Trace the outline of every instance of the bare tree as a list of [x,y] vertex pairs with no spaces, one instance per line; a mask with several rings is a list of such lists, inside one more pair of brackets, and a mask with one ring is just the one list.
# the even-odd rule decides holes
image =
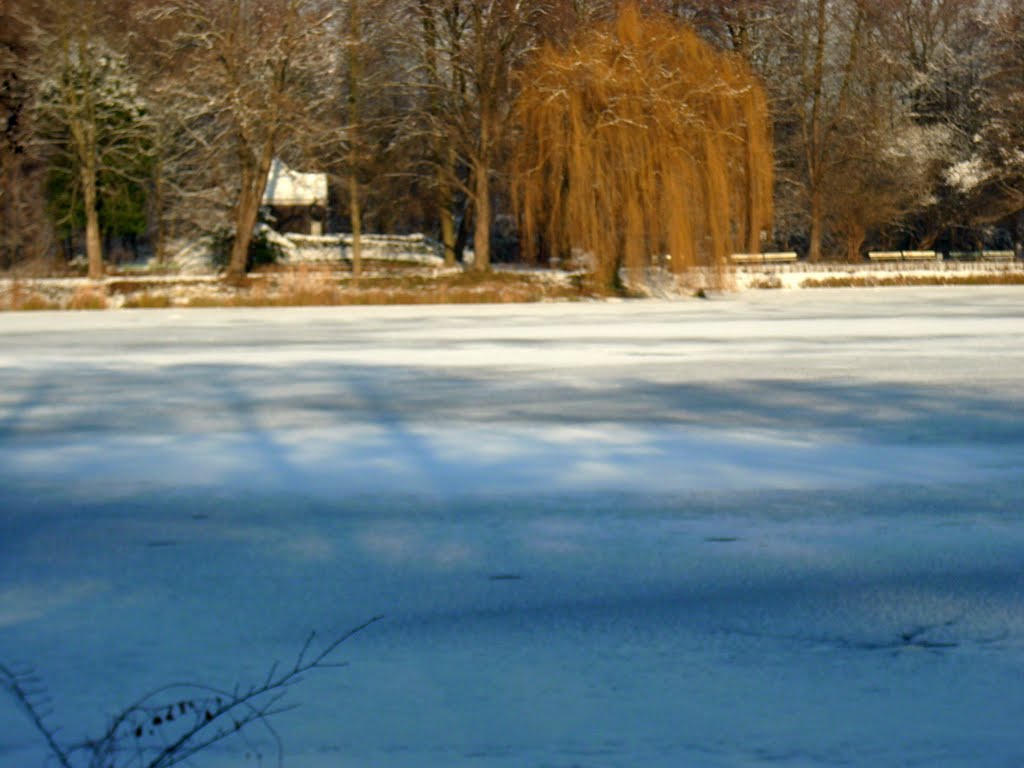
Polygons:
[[244,280],[250,243],[273,159],[291,143],[325,97],[324,83],[333,70],[331,53],[323,44],[332,11],[315,0],[167,0],[152,16],[159,20],[173,20],[178,31],[164,55],[185,62],[179,80],[167,83],[164,97],[175,101],[196,140],[196,151],[208,157],[229,153],[234,178],[232,211],[233,237],[226,278],[235,282]]
[[0,248],[0,268],[4,269],[41,255],[45,249],[47,226],[45,219],[45,201],[43,197],[44,165],[37,145],[32,141],[34,117],[32,109],[34,82],[25,74],[36,51],[19,2],[3,2],[0,6]]
[[904,72],[896,74],[894,81],[906,88],[908,97],[919,120],[926,122],[948,121],[969,107],[970,94],[963,91],[966,69],[975,63],[968,60],[970,52],[963,47],[965,33],[975,37],[978,30],[970,30],[971,17],[981,9],[982,3],[977,0],[889,0],[881,6],[889,43],[897,55],[894,59],[902,64]]
[[820,261],[828,211],[826,193],[828,179],[836,172],[834,151],[837,146],[837,127],[849,119],[851,114],[850,92],[858,70],[867,20],[865,11],[856,0],[798,0],[788,30],[779,30],[785,36],[786,68],[779,83],[782,87],[775,93],[779,114],[778,147],[783,179],[800,191],[807,211],[808,233],[808,256],[811,261]]
[[870,233],[879,233],[899,227],[906,216],[925,208],[934,188],[938,162],[946,143],[946,136],[940,128],[915,124],[909,120],[887,121],[883,109],[875,113],[868,111],[834,148],[834,172],[825,180],[823,194],[827,202],[827,225],[844,242],[847,261],[854,262],[862,260],[862,248]]
[[1007,211],[1017,213],[1024,209],[1024,157],[1021,149],[1024,145],[1024,6],[1016,3],[1006,6],[996,25],[995,50],[999,60],[991,79],[991,117],[987,130],[992,137],[993,161],[1000,171],[1001,182],[1007,202]]
[[412,78],[412,86],[422,91],[423,96],[419,113],[426,125],[425,135],[428,141],[427,163],[435,194],[443,256],[446,265],[453,266],[458,257],[455,217],[455,189],[458,178],[458,157],[456,145],[445,128],[445,120],[449,110],[446,104],[465,94],[468,84],[452,64],[451,54],[458,50],[457,44],[463,37],[461,5],[457,3],[437,3],[432,0],[416,0],[409,8],[409,15],[419,35],[409,36],[414,58],[413,71],[422,73],[419,79]]
[[977,151],[977,140],[987,119],[982,101],[992,48],[992,22],[996,14],[991,0],[889,0],[883,5],[881,27],[887,37],[889,60],[895,64],[889,85],[910,112],[913,123],[934,137],[933,148],[939,152],[932,177],[928,205],[918,205],[907,219],[910,234],[929,248],[940,238],[954,248],[961,237],[959,233],[972,220],[971,207],[958,185],[967,177],[961,173]]
[[534,48],[554,4],[527,0],[488,0],[479,3],[466,0],[443,0],[435,3],[420,2],[412,8],[420,26],[418,67],[423,73],[419,83],[427,95],[419,114],[422,125],[420,132],[431,146],[430,160],[436,180],[443,238],[448,262],[454,261],[455,238],[451,212],[455,189],[465,195],[473,212],[474,269],[486,271],[491,263],[490,240],[493,216],[494,179],[500,176],[508,139],[509,118],[517,85],[515,75]]
[[346,140],[348,145],[348,180],[349,210],[352,235],[352,275],[358,280],[362,271],[362,213],[360,185],[358,171],[363,140],[362,117],[362,80],[364,69],[363,36],[363,22],[359,0],[348,0],[345,47],[346,96],[347,110]]
[[739,53],[760,73],[767,75],[773,53],[777,47],[779,26],[786,24],[792,10],[789,6],[792,0],[737,0],[733,2],[721,2],[717,0],[663,0],[656,3],[667,12],[698,30],[703,36],[719,48]]
[[981,123],[973,139],[970,149],[950,171],[949,177],[958,193],[958,200],[974,225],[981,225],[1005,222],[1009,225],[1018,248],[1024,238],[1024,110],[1024,7],[1018,2],[1011,2],[1001,6],[995,14],[986,40],[988,64],[979,89],[978,107]]
[[210,168],[218,166],[194,151],[201,142],[192,129],[185,108],[187,103],[178,97],[187,69],[187,61],[162,55],[178,33],[176,19],[156,17],[163,0],[133,0],[126,10],[126,25],[130,30],[126,47],[132,72],[147,96],[150,161],[145,181],[149,224],[148,235],[156,262],[163,266],[168,261],[170,240],[178,236],[196,234],[198,222],[215,220],[219,205],[209,197]]
[[923,118],[912,86],[922,82],[914,73],[917,66],[905,57],[891,55],[894,46],[904,42],[905,28],[891,8],[875,7],[862,11],[864,18],[857,54],[847,82],[846,111],[834,117],[830,127],[834,138],[829,153],[829,172],[822,181],[826,226],[845,241],[847,260],[861,260],[861,248],[870,232],[894,234],[908,216],[927,207],[950,147],[949,128],[939,120]]
[[367,216],[367,206],[375,191],[368,187],[368,180],[377,178],[386,163],[398,106],[392,103],[392,98],[400,89],[395,81],[394,37],[405,32],[397,28],[397,12],[389,0],[345,0],[338,8],[338,31],[342,53],[337,69],[339,76],[335,92],[337,103],[326,112],[322,133],[316,140],[318,157],[326,158],[326,164],[343,183],[352,238],[351,256],[353,276],[358,279],[362,271],[362,234]]

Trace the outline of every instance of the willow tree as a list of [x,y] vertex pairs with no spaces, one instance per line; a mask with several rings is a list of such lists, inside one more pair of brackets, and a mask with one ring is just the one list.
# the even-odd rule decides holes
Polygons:
[[525,77],[516,112],[523,136],[514,164],[514,194],[525,250],[535,254],[539,241],[554,254],[581,251],[593,257],[596,279],[607,291],[616,287],[620,268],[635,270],[666,254],[677,273],[698,266],[715,267],[717,276],[733,250],[756,251],[771,216],[772,161],[765,94],[739,57],[716,50],[688,28],[662,16],[641,16],[635,5],[625,5],[614,22],[599,23],[583,30],[568,46],[543,48]]

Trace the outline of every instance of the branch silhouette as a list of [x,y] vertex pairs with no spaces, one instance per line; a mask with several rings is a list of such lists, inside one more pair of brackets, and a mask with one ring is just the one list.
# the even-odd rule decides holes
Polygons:
[[348,663],[331,661],[331,656],[344,642],[383,618],[378,615],[346,631],[314,652],[317,632],[310,632],[290,666],[283,667],[275,660],[262,682],[228,690],[201,683],[173,683],[151,690],[115,714],[106,730],[97,738],[71,744],[63,743],[58,739],[59,728],[49,723],[52,712],[47,689],[33,668],[16,669],[0,664],[0,688],[6,689],[44,740],[50,753],[61,768],[168,768],[195,757],[213,745],[233,737],[246,739],[250,727],[259,724],[275,745],[278,765],[282,764],[282,740],[270,721],[273,717],[298,707],[284,701],[290,689],[302,681],[305,674],[316,670],[345,667]]

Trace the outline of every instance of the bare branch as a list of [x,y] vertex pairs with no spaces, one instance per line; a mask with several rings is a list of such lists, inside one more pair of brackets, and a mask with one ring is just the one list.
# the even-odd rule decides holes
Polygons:
[[315,633],[310,634],[290,667],[281,673],[278,662],[273,663],[262,683],[243,688],[236,684],[230,691],[200,683],[171,683],[148,692],[117,713],[99,738],[63,747],[57,740],[58,730],[44,722],[48,715],[46,691],[31,669],[17,673],[0,664],[0,685],[9,692],[44,739],[51,753],[62,768],[75,768],[74,755],[84,754],[90,766],[121,766],[138,765],[144,768],[165,768],[185,762],[215,744],[236,736],[244,737],[251,725],[260,724],[276,746],[279,757],[282,753],[280,737],[270,719],[297,707],[284,701],[290,689],[302,681],[304,674],[315,670],[341,667],[345,664],[329,662],[329,657],[347,640],[383,618],[375,616],[336,637],[313,656],[309,656]]

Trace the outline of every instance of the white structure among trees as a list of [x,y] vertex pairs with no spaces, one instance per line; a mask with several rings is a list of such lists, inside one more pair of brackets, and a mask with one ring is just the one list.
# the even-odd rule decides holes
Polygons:
[[293,224],[297,219],[307,224],[309,230],[303,234],[322,235],[322,215],[317,215],[317,208],[322,212],[327,203],[328,188],[326,174],[301,172],[291,169],[279,158],[275,158],[271,166],[263,198],[263,204],[272,208],[277,217],[286,219]]

